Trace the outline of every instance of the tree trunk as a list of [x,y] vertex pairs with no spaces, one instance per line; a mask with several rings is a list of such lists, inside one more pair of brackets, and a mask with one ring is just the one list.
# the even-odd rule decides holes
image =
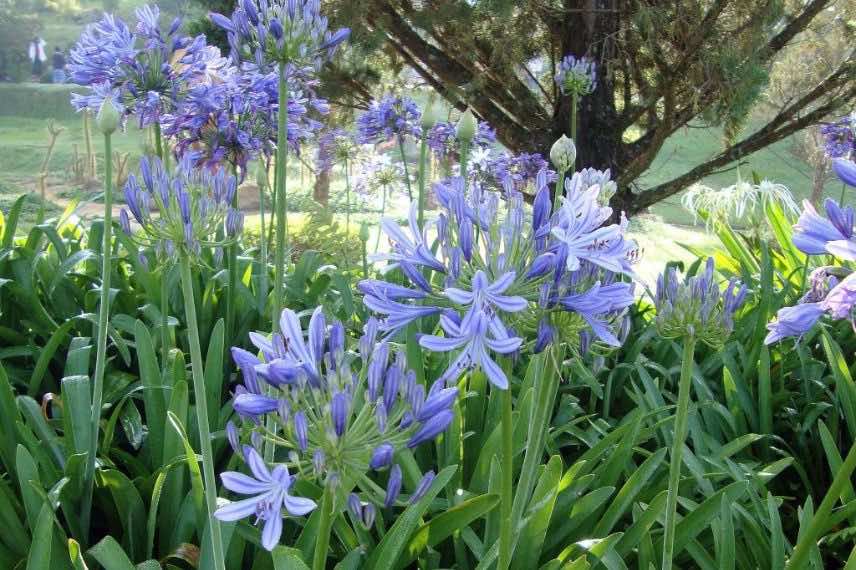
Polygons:
[[621,148],[622,141],[615,101],[614,74],[604,62],[611,60],[614,47],[614,38],[618,32],[620,22],[614,0],[564,0],[566,15],[558,21],[554,33],[559,34],[559,44],[564,55],[587,56],[595,61],[597,78],[594,91],[580,99],[578,105],[576,137],[570,133],[571,99],[568,95],[560,97],[554,109],[552,128],[547,134],[546,138],[539,141],[539,151],[547,157],[554,141],[564,134],[573,137],[577,150],[576,169],[591,167],[602,170],[610,168],[615,175],[623,166]]
[[313,189],[313,199],[318,203],[326,207],[329,201],[330,179],[330,170],[324,170],[317,173],[317,174]]

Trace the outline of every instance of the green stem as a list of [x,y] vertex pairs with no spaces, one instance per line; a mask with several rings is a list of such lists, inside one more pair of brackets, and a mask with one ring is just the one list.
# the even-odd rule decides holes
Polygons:
[[404,140],[402,136],[398,136],[398,144],[402,163],[404,171],[407,190],[409,200],[412,204],[413,199],[413,195],[411,185],[407,160],[405,150]]
[[276,235],[275,268],[275,276],[272,321],[274,331],[278,330],[279,315],[282,309],[282,295],[284,284],[284,275],[286,266],[285,251],[287,241],[287,172],[287,119],[288,115],[287,98],[288,97],[285,73],[285,64],[281,63],[279,67],[279,80],[278,84],[279,94],[279,104],[276,157],[277,163],[275,190],[277,196],[276,209],[277,224]]
[[418,178],[418,224],[420,228],[423,227],[424,220],[426,179],[427,169],[427,134],[424,129],[420,141],[419,167]]
[[361,240],[362,246],[362,257],[363,273],[363,277],[367,279],[368,277],[368,273],[367,250],[367,242]]
[[351,209],[350,192],[351,190],[349,172],[350,170],[348,162],[346,158],[343,165],[346,188],[346,218],[345,235],[346,237],[344,253],[346,266],[349,270],[351,265],[348,243],[350,239],[350,221]]
[[[91,435],[85,475],[85,489],[82,509],[81,526],[86,532],[89,528],[94,488],[94,477],[99,430],[100,416],[102,406],[104,378],[106,363],[106,350],[109,319],[112,243],[112,177],[112,160],[105,160],[105,173],[104,210],[102,236],[102,255],[101,286],[98,319],[96,358],[93,385],[91,416]],[[112,153],[112,143],[110,134],[105,133],[104,140],[105,156],[109,157]]]
[[169,306],[168,271],[165,263],[161,271],[160,296],[161,294],[161,320],[160,324],[161,342],[162,370],[165,375],[167,368],[167,364],[170,345],[169,338],[168,318]]
[[[268,253],[267,249],[268,241],[265,226],[265,192],[266,184],[259,184],[259,189],[260,241],[260,283],[258,301],[258,310],[259,314],[263,319],[268,291]],[[265,181],[267,178],[267,167],[265,170]]]
[[556,182],[554,194],[554,206],[553,210],[554,212],[561,207],[561,198],[565,193],[564,179],[565,181],[566,170],[559,170]]
[[332,513],[333,507],[333,493],[329,483],[325,484],[320,507],[321,508],[319,525],[313,561],[313,570],[324,570],[326,566],[326,560],[328,552],[333,519]]
[[[165,264],[162,269],[160,293],[161,293],[160,303],[161,321],[160,325],[161,339],[162,372],[166,375],[169,346],[168,318],[169,308],[167,279],[167,267]],[[153,126],[153,134],[155,146],[155,151],[157,156],[165,166],[162,139],[161,125],[156,121]]]
[[[238,248],[237,240],[228,247],[228,258],[227,262],[228,274],[228,283],[226,295],[226,339],[234,338],[236,288],[237,290],[238,274],[237,254]],[[237,210],[238,206],[238,195],[237,191],[233,195],[231,207]],[[233,175],[237,178],[237,166],[233,164]],[[227,341],[227,356],[226,360],[228,363],[228,346],[232,344]]]
[[811,520],[806,531],[798,541],[794,549],[793,553],[786,566],[786,570],[801,570],[808,567],[807,560],[820,535],[828,527],[831,511],[844,492],[845,487],[849,485],[850,478],[856,467],[856,442],[851,447],[842,465],[838,469],[832,482],[820,505]]
[[208,408],[203,368],[204,362],[202,356],[194,297],[192,277],[189,258],[182,253],[180,260],[181,280],[187,327],[187,332],[190,346],[191,366],[199,438],[202,456],[202,463],[205,497],[212,548],[212,554],[215,570],[224,570],[225,566],[220,524],[214,516],[216,508],[217,489],[214,471],[212,446],[208,415]]
[[154,130],[154,135],[155,151],[158,158],[163,162],[164,158],[161,128],[159,123],[155,122],[153,126]]
[[[381,211],[380,218],[383,218],[385,212],[387,195],[387,188],[385,184],[382,187],[382,198]],[[377,253],[379,248],[379,243],[381,238],[382,230],[378,226],[378,232],[374,249],[374,253]]]
[[[571,106],[570,129],[570,137],[577,145],[577,123],[578,101],[578,96],[575,92],[571,94]],[[572,166],[572,170],[575,170],[576,160],[575,156]]]
[[511,385],[501,393],[501,429],[502,445],[501,502],[499,552],[499,559],[497,570],[508,570],[511,561],[512,545],[512,520],[513,482],[513,447],[512,402]]
[[[280,63],[278,73],[278,92],[279,110],[278,114],[275,185],[276,237],[274,291],[272,309],[272,331],[277,333],[283,305],[284,276],[286,268],[287,222],[287,143],[288,93],[285,72],[285,63]],[[266,461],[271,462],[274,456],[274,443],[266,439],[264,446],[263,454]],[[275,428],[275,419],[269,414],[265,422],[268,431],[273,432]]]
[[662,570],[671,570],[674,551],[676,516],[683,448],[687,433],[694,351],[696,340],[693,336],[688,336],[684,341],[681,370],[678,391],[678,399],[670,461],[669,481],[666,510],[663,558]]
[[840,207],[844,207],[844,202],[846,193],[846,189],[847,185],[843,183],[842,184],[842,188],[839,203]]

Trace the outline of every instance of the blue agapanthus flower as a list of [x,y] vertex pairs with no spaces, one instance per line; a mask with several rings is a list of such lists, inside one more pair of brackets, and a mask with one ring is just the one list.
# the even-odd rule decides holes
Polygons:
[[[378,339],[378,322],[372,318],[366,323],[358,354],[347,349],[344,326],[339,321],[328,324],[320,307],[312,313],[306,335],[297,314],[287,308],[282,313],[279,332],[269,335],[251,332],[250,339],[259,352],[255,354],[233,347],[233,358],[242,373],[242,384],[235,389],[234,408],[244,422],[244,432],[261,433],[269,423],[264,418],[273,418],[274,432],[265,434],[289,451],[287,462],[277,465],[273,472],[286,473],[286,466],[294,476],[314,480],[321,484],[360,490],[367,501],[390,507],[398,503],[402,489],[401,470],[397,463],[398,453],[433,440],[447,429],[455,415],[451,409],[458,395],[458,388],[448,388],[441,382],[435,382],[428,390],[416,380],[415,373],[407,368],[403,354],[386,341]],[[381,470],[391,471],[382,501],[377,495],[375,485],[366,485],[366,475]],[[255,449],[243,447],[245,456],[254,457]],[[236,507],[238,514],[247,512]],[[232,440],[238,440],[234,429]],[[421,491],[412,489],[414,495]]]
[[180,34],[181,21],[176,18],[166,30],[160,28],[159,8],[145,5],[135,10],[137,23],[133,30],[118,17],[107,15],[100,21],[87,27],[70,53],[68,66],[72,81],[90,88],[85,94],[72,94],[72,103],[77,110],[97,111],[107,89],[115,90],[126,113],[137,117],[141,127],[157,122],[163,114],[173,109],[176,103],[191,83],[208,80],[208,75],[220,73],[223,65],[218,51],[206,45],[204,36],[191,37]]
[[[159,159],[154,157],[142,157],[140,163],[139,177],[131,173],[124,187],[125,207],[120,212],[120,224],[125,232],[143,245],[154,247],[159,258],[170,261],[179,253],[198,259],[203,247],[221,248],[236,239],[243,229],[243,214],[231,206],[237,187],[237,180],[222,168],[212,171],[204,171],[194,168],[189,159],[181,160],[175,173],[168,173]],[[130,223],[131,215],[141,227],[141,231],[133,232]]]
[[251,497],[230,503],[219,508],[214,514],[217,519],[229,522],[239,520],[256,515],[258,521],[263,523],[261,538],[261,545],[269,551],[274,549],[279,542],[283,526],[283,508],[290,516],[305,516],[318,506],[313,500],[296,496],[290,493],[294,480],[285,464],[277,464],[270,470],[257,451],[251,446],[245,446],[243,456],[253,476],[239,472],[231,471],[221,473],[221,479],[225,488],[241,495],[252,495]]
[[475,179],[480,182],[487,188],[501,190],[507,195],[526,191],[536,180],[539,174],[543,172],[547,183],[555,182],[556,175],[542,155],[535,153],[523,153],[515,155],[508,153],[503,153],[486,159],[482,172],[474,171]]
[[337,49],[351,35],[348,27],[333,31],[329,29],[327,18],[321,14],[320,0],[240,0],[230,18],[217,12],[209,15],[213,23],[225,31],[235,62],[243,61],[250,62],[262,72],[270,72],[280,64],[298,68],[311,68],[317,70],[334,56]]
[[[456,125],[450,122],[438,122],[427,133],[426,142],[428,146],[437,157],[442,159],[454,155],[460,155],[461,146],[456,134]],[[476,132],[470,144],[470,152],[488,148],[496,142],[496,133],[485,121],[479,121]]]
[[824,124],[820,127],[820,131],[824,139],[826,155],[831,158],[842,158],[846,159],[851,158],[856,150],[856,122],[853,115],[849,116],[843,117],[831,123]]
[[469,369],[481,368],[496,387],[506,389],[509,381],[496,359],[498,354],[513,357],[524,345],[540,352],[553,343],[568,343],[574,351],[585,352],[595,339],[603,346],[619,346],[622,335],[614,330],[634,300],[631,265],[638,256],[635,243],[625,237],[626,224],[608,224],[613,210],[597,203],[599,185],[569,195],[563,208],[552,214],[548,170],[542,169],[532,182],[538,190],[531,215],[525,212],[522,194],[487,191],[478,182],[465,185],[459,176],[434,184],[434,192],[442,208],[436,222],[420,229],[412,215],[408,234],[392,220],[384,219],[381,226],[390,241],[391,249],[374,260],[388,263],[381,271],[399,270],[409,285],[368,279],[359,285],[367,307],[380,317],[379,329],[387,335],[394,335],[413,322],[430,323],[439,314],[439,321],[435,330],[424,330],[419,343],[431,352],[456,352],[442,380],[450,382]]
[[386,95],[381,100],[372,101],[368,110],[357,118],[357,139],[360,144],[373,144],[383,142],[395,138],[402,140],[408,137],[418,138],[421,134],[421,111],[415,101],[407,97],[392,95]]
[[824,203],[826,217],[820,215],[809,201],[804,201],[803,210],[795,226],[792,239],[795,246],[804,253],[812,255],[830,254],[849,261],[856,261],[856,235],[854,235],[854,210],[851,206],[841,207],[835,200],[827,199]]
[[595,88],[597,76],[595,62],[590,58],[586,56],[578,58],[573,55],[566,55],[559,64],[555,79],[556,83],[564,95],[574,94],[581,96],[591,93]]
[[[795,306],[782,308],[778,313],[776,320],[768,324],[769,333],[764,342],[769,344],[788,337],[799,337],[810,331],[824,315],[834,320],[850,320],[856,328],[856,273],[846,264],[836,266],[822,266],[812,272],[810,281],[811,287]],[[808,255],[832,255],[845,262],[856,262],[856,238],[854,224],[854,211],[852,207],[843,207],[833,200],[827,199],[824,205],[826,217],[820,215],[807,200],[803,205],[803,210],[794,229],[792,240],[795,246]]]
[[692,336],[714,348],[721,348],[732,331],[734,314],[744,303],[747,293],[747,287],[732,279],[723,292],[715,278],[715,264],[713,258],[708,258],[702,271],[683,280],[679,278],[677,271],[673,266],[658,278],[655,300],[657,310],[656,323],[659,333],[666,338],[681,338]]
[[[179,156],[190,155],[196,164],[210,168],[226,163],[237,167],[245,176],[248,161],[259,156],[271,156],[276,147],[278,102],[277,77],[275,73],[261,74],[251,69],[230,76],[227,80],[194,86],[173,113],[165,115],[162,121],[164,134],[177,140],[175,151]],[[302,145],[311,140],[322,125],[316,118],[329,112],[327,101],[316,96],[317,80],[291,69],[289,75],[288,121],[287,132],[289,147],[298,155]]]

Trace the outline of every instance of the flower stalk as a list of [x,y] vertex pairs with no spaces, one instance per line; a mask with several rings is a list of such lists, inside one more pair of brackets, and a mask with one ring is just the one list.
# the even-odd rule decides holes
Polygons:
[[202,456],[202,466],[206,507],[212,545],[212,557],[215,570],[224,570],[225,566],[220,524],[219,520],[215,518],[217,491],[213,464],[214,460],[211,439],[203,364],[194,297],[190,261],[186,254],[182,254],[180,261],[181,282],[187,323],[187,331],[190,347],[192,378],[196,409],[198,432]]
[[513,473],[513,438],[512,395],[510,386],[501,392],[501,421],[502,455],[501,501],[500,505],[501,511],[499,554],[498,570],[507,570],[510,566],[512,550],[512,539]]
[[288,91],[286,79],[286,63],[280,63],[278,74],[279,78],[278,83],[279,108],[278,113],[276,161],[276,180],[275,184],[276,202],[276,237],[274,294],[272,315],[271,319],[275,330],[278,325],[278,321],[282,308],[282,296],[284,284],[284,275],[286,266],[285,251],[287,243],[287,128],[288,109],[287,104]]
[[425,199],[425,192],[427,180],[427,131],[424,129],[420,141],[418,187],[418,225],[423,226],[424,221]]
[[413,199],[413,195],[412,190],[409,172],[403,136],[398,136],[398,144],[402,163],[409,201],[412,203]]
[[333,515],[334,491],[329,482],[324,487],[320,508],[321,508],[318,532],[313,560],[313,570],[324,570],[326,566],[326,560],[328,552],[333,520]]
[[109,320],[110,290],[111,274],[113,171],[112,173],[112,162],[109,158],[112,154],[112,132],[104,132],[105,164],[105,174],[104,211],[102,237],[102,274],[97,331],[96,362],[94,371],[91,416],[91,433],[85,478],[85,487],[81,523],[81,528],[88,529],[90,520],[94,488],[94,477],[103,394],[104,375],[106,364],[106,350]]
[[674,547],[677,501],[679,490],[683,446],[687,435],[692,374],[696,338],[690,334],[684,341],[678,392],[678,399],[670,460],[669,481],[667,499],[662,570],[671,570],[674,551]]

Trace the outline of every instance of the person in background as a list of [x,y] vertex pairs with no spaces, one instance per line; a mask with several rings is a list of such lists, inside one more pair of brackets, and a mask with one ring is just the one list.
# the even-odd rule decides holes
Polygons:
[[54,83],[64,83],[66,79],[66,74],[65,70],[66,60],[64,53],[59,46],[55,46],[52,58],[52,66],[53,70],[52,81]]
[[35,36],[31,41],[29,45],[28,54],[32,64],[32,75],[34,80],[38,81],[42,74],[44,62],[47,60],[45,49],[46,42],[38,36]]

